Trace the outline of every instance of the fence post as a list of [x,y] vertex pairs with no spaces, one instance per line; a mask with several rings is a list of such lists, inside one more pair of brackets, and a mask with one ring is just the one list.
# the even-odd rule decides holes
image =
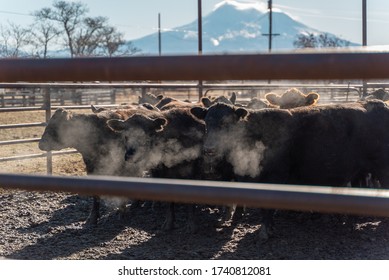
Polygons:
[[116,104],[116,89],[113,89],[111,92],[110,96],[111,98],[111,104]]
[[143,87],[141,89],[141,96],[143,100],[144,100],[144,99],[146,95],[146,89],[147,88]]
[[198,87],[198,100],[200,101],[203,96],[203,81],[199,80]]
[[[49,88],[45,88],[43,89],[44,95],[43,94],[44,100],[43,110],[44,108],[45,110],[45,115],[46,123],[48,123],[51,117],[51,101],[50,90]],[[52,173],[52,155],[51,151],[47,151],[46,156],[47,154],[46,166],[47,164],[47,174],[51,175]]]

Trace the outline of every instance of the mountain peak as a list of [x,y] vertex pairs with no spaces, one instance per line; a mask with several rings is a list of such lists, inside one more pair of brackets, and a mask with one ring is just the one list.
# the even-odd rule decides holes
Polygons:
[[254,9],[262,13],[268,12],[267,11],[267,6],[264,2],[252,1],[243,1],[229,0],[225,0],[215,5],[214,10],[215,11],[219,9],[227,8],[233,8],[237,10],[243,11],[244,10],[250,10]]
[[[203,53],[252,52],[268,51],[268,41],[269,21],[266,1],[242,0],[224,0],[217,4],[212,12],[203,17],[202,23],[203,35]],[[273,15],[273,32],[278,35],[273,37],[272,48],[275,50],[290,50],[295,48],[294,42],[300,34],[306,34],[310,33],[317,34],[325,33],[332,38],[337,36],[320,31],[310,27],[296,20],[290,15],[275,8]],[[162,53],[196,53],[198,45],[198,30],[197,20],[188,24],[178,27],[173,30],[162,33]],[[158,35],[155,33],[133,41],[134,45],[139,48],[145,53],[156,53],[158,50]]]

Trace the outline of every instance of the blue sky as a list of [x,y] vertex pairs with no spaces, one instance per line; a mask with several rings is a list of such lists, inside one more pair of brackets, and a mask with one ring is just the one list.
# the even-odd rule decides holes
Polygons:
[[[132,40],[157,31],[157,23],[158,13],[161,13],[162,23],[163,28],[169,29],[192,22],[197,16],[197,0],[82,0],[89,8],[91,16],[105,16],[109,18],[110,24],[114,25],[125,34],[126,39]],[[288,13],[300,21],[314,28],[333,33],[343,38],[360,44],[362,39],[361,31],[362,25],[361,17],[362,13],[362,0],[328,0],[324,1],[314,0],[273,0],[274,7]],[[386,30],[389,23],[389,0],[368,0],[368,45],[389,45],[389,34]],[[51,7],[53,0],[0,0],[0,25],[9,21],[22,25],[31,22],[32,18],[29,14],[44,7]],[[221,0],[202,0],[203,15],[210,13]],[[234,0],[239,2],[260,3],[267,6],[267,0]]]

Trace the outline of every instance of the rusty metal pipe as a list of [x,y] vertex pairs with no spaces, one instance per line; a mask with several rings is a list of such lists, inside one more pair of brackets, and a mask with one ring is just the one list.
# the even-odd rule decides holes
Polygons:
[[153,56],[118,57],[106,58],[76,58],[30,59],[0,59],[0,82],[15,82],[19,81],[36,82],[65,81],[125,81],[164,80],[168,81],[183,80],[255,80],[278,79],[318,80],[323,79],[381,79],[388,78],[389,72],[389,48],[383,49],[365,48],[332,49],[325,51],[305,51],[288,53],[211,55]]
[[201,203],[221,205],[235,203],[252,207],[269,208],[292,210],[315,211],[329,213],[344,213],[365,215],[384,216],[389,217],[389,190],[340,188],[330,187],[283,185],[228,182],[179,180],[144,178],[105,177],[101,176],[75,177],[0,174],[0,188],[18,188],[33,191],[60,191],[90,195],[108,195],[129,197],[135,199],[142,199],[162,201],[169,201],[187,203]]

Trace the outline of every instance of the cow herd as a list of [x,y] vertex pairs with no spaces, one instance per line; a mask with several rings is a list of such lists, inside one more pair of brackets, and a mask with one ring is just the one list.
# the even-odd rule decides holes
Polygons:
[[[40,140],[39,148],[46,151],[62,149],[68,147],[75,148],[82,156],[88,174],[143,177],[251,182],[335,186],[345,186],[369,175],[373,177],[384,187],[389,185],[389,130],[385,128],[389,120],[389,108],[384,101],[372,98],[357,102],[340,104],[317,105],[318,93],[302,94],[298,89],[290,89],[281,96],[268,94],[265,100],[260,100],[265,106],[258,108],[237,104],[234,93],[230,98],[203,98],[198,104],[176,100],[172,98],[147,96],[147,103],[140,99],[141,104],[114,109],[97,109],[92,106],[92,114],[78,114],[60,108],[53,114]],[[273,210],[265,210],[263,214],[260,238],[267,239],[273,228]],[[88,219],[89,223],[96,224],[99,217],[100,198],[94,196],[92,209]],[[170,202],[163,227],[170,230],[174,224],[174,204]],[[194,205],[188,205],[188,228],[193,232],[197,226],[194,220]]]

